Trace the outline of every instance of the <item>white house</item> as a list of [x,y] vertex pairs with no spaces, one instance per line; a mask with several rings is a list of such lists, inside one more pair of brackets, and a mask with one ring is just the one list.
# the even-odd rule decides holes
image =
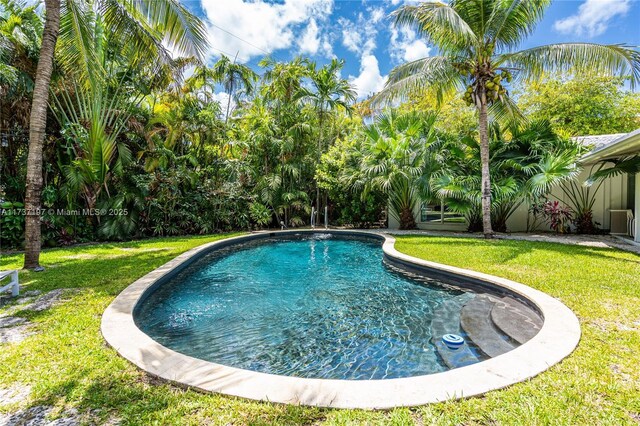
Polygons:
[[[621,235],[633,236],[640,243],[640,172],[633,175],[623,174],[615,177],[606,179],[594,194],[595,202],[593,207],[594,221],[598,222],[602,228]],[[578,137],[579,141],[594,148],[581,159],[580,163],[583,167],[583,172],[579,178],[582,182],[587,179],[591,172],[600,165],[602,160],[618,158],[636,154],[640,154],[640,129],[627,134],[618,134]],[[447,210],[446,206],[423,203],[416,208],[415,216],[418,228],[428,230],[466,230],[467,226],[463,217]],[[529,205],[523,203],[509,219],[507,224],[509,232],[519,232],[527,230]],[[566,202],[568,201],[561,190],[557,189],[552,191],[551,198]],[[389,221],[389,229],[398,229],[399,223],[390,216]]]

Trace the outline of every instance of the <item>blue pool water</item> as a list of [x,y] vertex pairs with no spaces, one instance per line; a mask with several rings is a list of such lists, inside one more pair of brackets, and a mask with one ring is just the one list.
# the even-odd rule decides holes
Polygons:
[[[344,238],[327,233],[256,240],[214,251],[204,256],[154,291],[136,310],[136,323],[144,332],[163,345],[184,354],[224,365],[268,373],[313,378],[362,380],[405,377],[429,374],[447,370],[432,343],[431,322],[434,313],[447,299],[450,303],[463,292],[436,285],[416,282],[384,266],[381,242],[370,239]],[[451,324],[451,332],[457,332],[460,324]]]

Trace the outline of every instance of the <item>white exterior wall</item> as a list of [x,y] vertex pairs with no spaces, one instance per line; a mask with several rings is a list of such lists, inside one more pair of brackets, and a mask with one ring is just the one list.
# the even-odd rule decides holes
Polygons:
[[[593,208],[594,221],[600,223],[600,229],[610,229],[610,210],[631,208],[635,206],[627,206],[627,175],[623,174],[606,180],[600,187],[596,193],[596,199]],[[508,232],[523,232],[527,230],[527,218],[529,206],[524,202],[513,214],[507,222]],[[451,223],[439,224],[431,224],[420,223],[420,207],[418,203],[414,215],[419,229],[461,231],[466,230],[466,224],[455,224]],[[640,219],[640,173],[636,177],[635,217],[636,221],[636,230],[640,229],[639,223]],[[549,198],[553,200],[557,199],[564,203],[569,204],[567,198],[560,188],[555,188]],[[399,223],[390,214],[388,223],[390,229],[398,229]],[[584,182],[590,174],[590,170],[586,170],[580,176],[580,181]],[[550,231],[548,225],[544,224],[537,230],[544,231]],[[636,231],[636,240],[638,240],[640,232]],[[595,190],[595,184],[591,190]]]
[[[627,175],[623,174],[606,180],[595,194],[596,198],[593,208],[594,221],[600,223],[600,228],[605,229],[610,229],[610,210],[632,208],[634,206],[627,206]],[[527,217],[529,206],[523,203],[507,222],[509,232],[522,232],[526,231]],[[567,205],[571,205],[568,199],[561,189],[555,188],[549,197],[552,200],[558,200]],[[580,181],[584,182],[590,174],[589,169],[580,175]],[[538,230],[549,231],[548,225],[545,225]],[[598,185],[593,185],[592,192],[596,187]]]
[[[420,222],[420,204],[419,202],[414,210],[414,216],[418,229],[427,230],[436,230],[459,231],[464,231],[467,229],[467,225],[463,223],[431,223],[427,224],[427,223]],[[391,215],[389,215],[388,222],[388,229],[399,229],[399,222]]]
[[635,241],[640,243],[640,173],[636,173],[635,180],[635,208],[634,212],[635,222]]

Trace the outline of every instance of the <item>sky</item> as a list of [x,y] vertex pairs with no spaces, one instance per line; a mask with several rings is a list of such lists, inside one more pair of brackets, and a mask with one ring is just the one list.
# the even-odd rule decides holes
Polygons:
[[[336,58],[345,60],[342,77],[349,79],[361,99],[381,89],[390,70],[401,63],[437,54],[435,49],[417,36],[411,28],[395,28],[389,14],[407,1],[398,0],[182,0],[192,11],[204,19],[209,34],[210,48],[207,60],[212,64],[223,54],[247,64],[259,72],[258,61],[268,55],[277,60],[287,61],[298,55],[304,55],[322,64]],[[533,34],[523,43],[522,48],[545,44],[576,41],[613,44],[618,42],[640,47],[640,0],[554,0]]]

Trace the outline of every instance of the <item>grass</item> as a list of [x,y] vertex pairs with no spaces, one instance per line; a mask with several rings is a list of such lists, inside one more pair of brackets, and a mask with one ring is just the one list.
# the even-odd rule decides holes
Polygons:
[[[397,249],[414,256],[510,278],[544,291],[561,300],[575,312],[581,321],[583,336],[580,345],[570,357],[539,376],[504,390],[491,392],[483,397],[413,408],[401,408],[388,411],[330,410],[262,403],[182,389],[151,379],[121,358],[104,343],[99,331],[101,314],[115,296],[134,280],[188,249],[224,236],[161,239],[56,249],[44,251],[41,260],[48,270],[41,273],[21,272],[24,290],[70,289],[63,303],[43,312],[18,312],[32,321],[39,332],[20,343],[0,346],[0,389],[17,383],[31,386],[31,399],[21,405],[0,405],[0,413],[42,404],[54,405],[58,413],[73,407],[86,415],[86,421],[97,423],[118,420],[125,424],[231,424],[266,425],[329,424],[333,425],[378,424],[408,425],[413,424],[520,424],[524,425],[563,424],[639,424],[640,418],[640,256],[616,250],[525,241],[488,241],[473,239],[406,236],[397,238]],[[0,269],[21,267],[21,255],[2,256]]]

